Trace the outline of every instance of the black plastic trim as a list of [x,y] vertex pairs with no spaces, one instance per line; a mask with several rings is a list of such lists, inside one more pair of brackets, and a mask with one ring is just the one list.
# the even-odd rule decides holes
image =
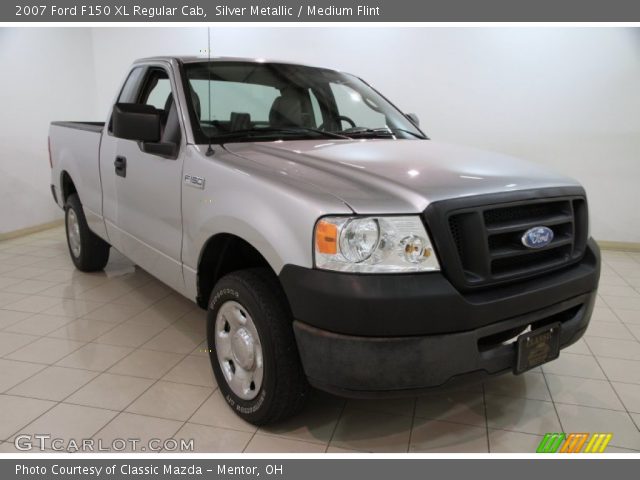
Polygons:
[[503,332],[518,332],[529,325],[536,328],[562,318],[560,329],[560,347],[565,348],[578,340],[584,333],[589,323],[596,297],[594,291],[533,312],[471,331],[439,335],[403,337],[384,337],[376,338],[338,334],[319,329],[298,321],[293,326],[303,366],[310,383],[320,389],[346,397],[393,397],[419,394],[476,381],[513,371],[517,360],[517,351],[515,343],[497,343],[486,350],[479,347],[481,339]]
[[98,133],[102,133],[105,123],[103,122],[91,122],[69,121],[55,121],[50,123],[53,126],[57,126],[79,130],[88,131]]
[[288,265],[283,268],[279,277],[289,301],[294,318],[314,327],[334,333],[374,337],[430,335],[474,330],[499,321],[526,314],[596,290],[600,271],[599,249],[594,241],[590,240],[584,258],[578,263],[526,281],[513,282],[487,289],[461,293],[439,272],[412,274],[391,274],[379,275],[339,273]]

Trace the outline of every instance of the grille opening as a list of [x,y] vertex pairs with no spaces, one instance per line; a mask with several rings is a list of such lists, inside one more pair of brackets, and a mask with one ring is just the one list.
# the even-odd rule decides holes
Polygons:
[[478,348],[480,352],[487,351],[500,346],[511,346],[515,351],[515,343],[518,336],[530,330],[535,330],[551,324],[557,322],[563,323],[574,318],[583,307],[583,304],[578,304],[568,309],[528,324],[523,325],[509,329],[478,339]]
[[531,253],[524,255],[504,258],[493,260],[491,264],[491,270],[494,276],[497,277],[508,275],[525,274],[541,270],[547,270],[556,266],[563,265],[570,260],[572,247],[569,244],[564,246]]
[[463,234],[458,215],[449,219],[450,230],[459,256],[463,258],[462,238]]
[[492,209],[484,211],[484,218],[486,227],[495,227],[520,221],[523,219],[533,222],[540,221],[542,222],[550,217],[561,215],[571,216],[572,214],[570,202],[566,200],[562,201],[548,202]]

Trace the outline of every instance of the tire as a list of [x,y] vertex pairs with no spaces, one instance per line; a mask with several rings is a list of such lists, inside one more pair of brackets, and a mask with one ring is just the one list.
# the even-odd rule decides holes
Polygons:
[[89,229],[79,197],[74,193],[67,198],[65,205],[65,228],[69,253],[74,264],[77,269],[84,272],[92,272],[102,270],[108,262],[110,250],[110,245],[95,234]]
[[[219,387],[227,403],[239,417],[254,425],[265,425],[281,421],[298,413],[304,406],[308,396],[309,386],[301,364],[292,327],[292,318],[285,295],[273,273],[265,269],[249,269],[231,273],[219,280],[211,293],[207,314],[207,337],[211,363]],[[249,388],[241,389],[242,385],[253,385],[253,389]],[[232,377],[236,382],[233,388],[234,382],[227,379]],[[262,374],[258,371],[262,363]],[[224,346],[233,345],[229,350]]]

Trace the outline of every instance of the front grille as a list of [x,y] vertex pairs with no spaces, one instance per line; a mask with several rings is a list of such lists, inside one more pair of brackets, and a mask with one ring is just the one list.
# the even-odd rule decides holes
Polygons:
[[[584,195],[573,195],[564,197],[538,198],[515,201],[488,202],[483,205],[474,203],[491,200],[483,197],[464,200],[465,205],[460,209],[460,200],[436,203],[425,213],[441,257],[443,269],[453,283],[460,287],[473,287],[505,282],[538,275],[567,265],[582,258],[586,249],[587,237],[587,207]],[[553,230],[554,236],[551,244],[539,249],[531,249],[522,244],[522,236],[529,229],[537,226],[545,226]],[[445,232],[433,227],[433,222],[443,224]]]

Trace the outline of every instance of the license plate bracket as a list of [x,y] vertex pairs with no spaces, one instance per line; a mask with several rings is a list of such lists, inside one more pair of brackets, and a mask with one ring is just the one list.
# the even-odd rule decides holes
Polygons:
[[517,360],[514,369],[515,374],[523,373],[538,366],[558,358],[560,349],[560,335],[561,325],[559,321],[554,323],[520,335],[517,339]]

